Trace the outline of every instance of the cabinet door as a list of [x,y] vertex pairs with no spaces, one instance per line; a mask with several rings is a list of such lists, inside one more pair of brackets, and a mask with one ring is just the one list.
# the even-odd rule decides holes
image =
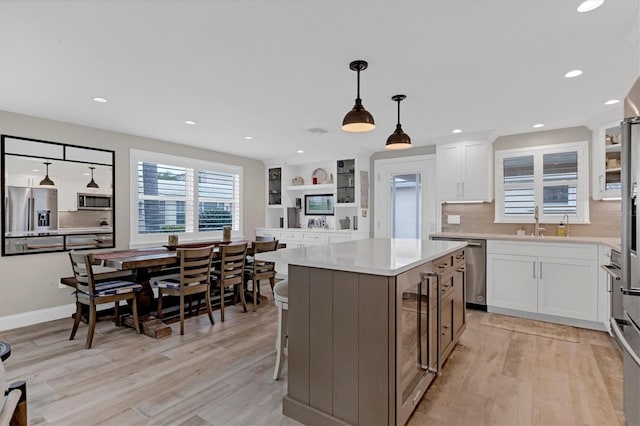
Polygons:
[[621,179],[619,161],[621,158],[621,130],[619,121],[614,121],[600,126],[597,132],[594,132],[594,138],[592,146],[592,152],[593,156],[592,167],[593,172],[592,179],[592,192],[594,200],[599,200],[604,197],[611,198],[616,198],[621,196]]
[[440,335],[441,341],[441,363],[443,363],[449,355],[455,345],[454,316],[454,298],[452,293],[450,295],[442,299]]
[[598,269],[596,261],[591,261],[568,259],[561,259],[546,257],[539,257],[538,312],[565,317],[593,321],[597,321],[598,305],[597,291],[598,287]]
[[462,174],[460,193],[461,199],[468,200],[487,200],[491,199],[489,180],[492,174],[489,165],[489,153],[491,145],[484,142],[467,142],[462,144],[461,149],[461,160],[458,166]]
[[487,259],[487,304],[491,306],[533,312],[537,312],[538,301],[537,282],[537,257],[529,256],[519,256],[496,254],[488,254]]
[[437,146],[436,161],[436,174],[437,186],[436,191],[438,199],[443,201],[458,200],[460,196],[461,179],[460,178],[460,145],[456,144],[449,144],[447,145]]
[[453,283],[454,287],[453,300],[453,327],[456,340],[463,330],[466,320],[466,311],[464,291],[464,266],[456,266],[453,275]]

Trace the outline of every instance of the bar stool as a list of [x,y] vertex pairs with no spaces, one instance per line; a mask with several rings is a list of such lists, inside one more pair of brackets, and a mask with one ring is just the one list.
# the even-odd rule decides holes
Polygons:
[[274,380],[279,380],[282,368],[282,364],[284,359],[284,347],[286,343],[288,330],[288,280],[284,280],[277,283],[274,288],[274,295],[275,303],[278,308],[278,334],[276,344],[277,356],[274,374]]

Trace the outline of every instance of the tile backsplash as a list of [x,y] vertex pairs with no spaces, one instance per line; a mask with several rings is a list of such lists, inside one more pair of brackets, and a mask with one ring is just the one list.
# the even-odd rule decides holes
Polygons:
[[[522,225],[528,235],[532,233],[534,225],[530,223],[519,224],[515,223],[494,223],[495,202],[490,203],[452,204],[442,204],[442,232],[449,232],[495,234],[516,234],[516,230]],[[620,201],[595,201],[590,198],[590,224],[573,224],[569,221],[568,235],[576,236],[620,237],[621,233],[621,206]],[[557,224],[546,224],[541,222],[541,226],[546,228],[545,235],[556,235]],[[460,215],[460,224],[447,224],[448,215]]]
[[98,227],[103,218],[105,218],[109,225],[112,226],[112,211],[107,211],[78,210],[80,211],[59,211],[58,216],[59,228],[75,228]]

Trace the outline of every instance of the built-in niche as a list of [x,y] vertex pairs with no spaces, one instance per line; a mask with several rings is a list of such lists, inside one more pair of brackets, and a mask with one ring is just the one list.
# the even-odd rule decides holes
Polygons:
[[115,151],[83,147],[63,143],[38,140],[3,134],[0,138],[1,170],[1,196],[3,201],[2,218],[2,256],[73,250],[111,248],[115,247],[115,199],[114,195],[115,181]]

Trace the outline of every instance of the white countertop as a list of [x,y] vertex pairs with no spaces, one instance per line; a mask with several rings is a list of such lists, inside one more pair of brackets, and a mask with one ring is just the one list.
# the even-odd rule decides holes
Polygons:
[[52,230],[34,231],[8,232],[4,235],[7,237],[51,237],[67,235],[99,234],[109,234],[113,232],[112,227],[90,227],[88,228],[60,228]]
[[439,257],[465,247],[466,243],[460,242],[406,239],[366,239],[332,244],[297,248],[283,249],[272,252],[258,253],[256,259],[295,265],[387,276],[394,276]]
[[299,232],[310,232],[333,233],[347,233],[352,232],[356,233],[358,232],[365,233],[363,232],[369,233],[368,229],[364,230],[342,229],[317,228],[273,228],[259,227],[255,229],[271,231],[278,231],[280,232],[285,231],[290,232],[288,231]]
[[497,234],[467,233],[442,232],[440,233],[434,233],[430,235],[432,237],[470,239],[499,240],[505,240],[535,242],[560,242],[567,243],[590,244],[603,244],[616,250],[621,250],[621,238],[601,237],[581,237],[569,236],[565,237],[553,236],[540,236],[536,237],[529,235]]

